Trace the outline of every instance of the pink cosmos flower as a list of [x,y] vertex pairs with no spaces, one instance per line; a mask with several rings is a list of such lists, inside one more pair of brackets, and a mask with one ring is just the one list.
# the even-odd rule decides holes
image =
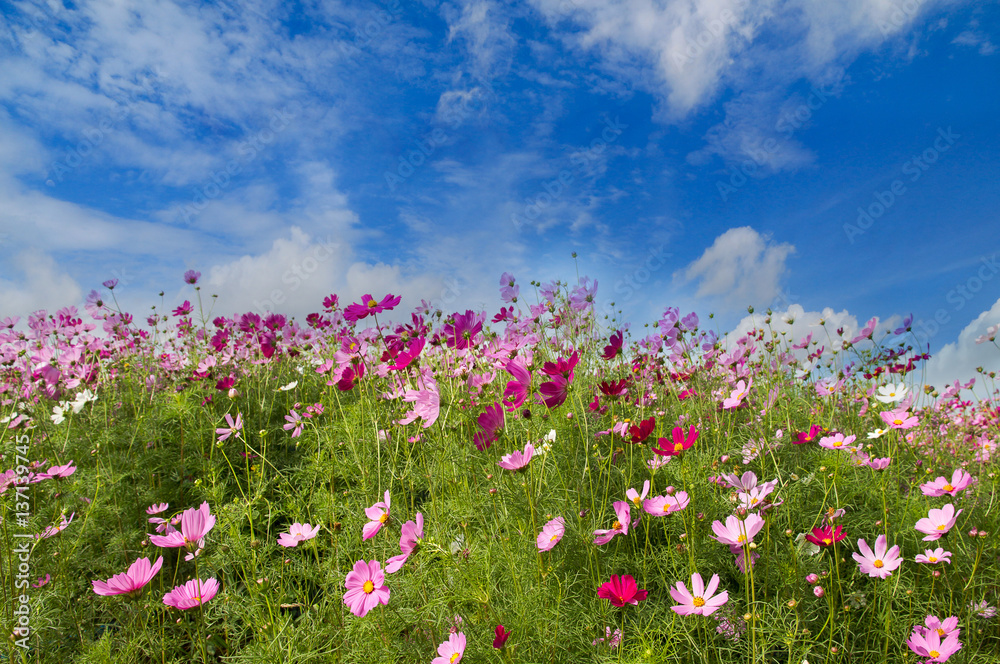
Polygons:
[[955,512],[954,505],[950,503],[939,509],[930,509],[928,513],[928,517],[921,519],[915,524],[915,528],[920,532],[925,533],[924,541],[933,541],[939,539],[945,534],[955,525],[957,518],[963,510],[961,509]]
[[962,647],[957,634],[951,634],[942,640],[937,631],[929,630],[922,635],[916,627],[907,640],[907,644],[912,651],[920,657],[927,657],[929,662],[944,662]]
[[935,497],[946,495],[956,496],[958,492],[962,491],[968,487],[973,481],[973,477],[968,473],[961,469],[957,469],[953,472],[950,482],[944,477],[939,476],[933,482],[929,482],[921,485],[921,489],[924,495]]
[[46,472],[39,475],[42,478],[56,479],[68,477],[75,473],[77,467],[72,465],[73,461],[71,460],[68,464],[60,466],[51,466]]
[[894,411],[886,411],[880,412],[880,416],[889,427],[895,429],[908,429],[914,427],[918,424],[918,418],[909,414],[906,410],[896,410]]
[[158,504],[154,504],[147,508],[146,513],[150,515],[158,514],[164,511],[169,508],[169,503],[160,503]]
[[232,417],[228,412],[225,416],[226,421],[230,427],[226,428],[217,428],[216,433],[221,435],[216,442],[222,442],[229,438],[232,435],[239,437],[239,433],[243,426],[241,413],[238,413],[235,422]]
[[397,423],[403,425],[411,423],[418,417],[422,420],[421,426],[426,429],[432,425],[438,419],[440,412],[440,396],[436,381],[426,381],[426,389],[405,391],[402,398],[404,402],[414,402],[414,409],[410,411]]
[[727,517],[725,524],[717,520],[713,522],[712,527],[716,535],[715,539],[721,543],[733,546],[742,546],[752,541],[754,536],[762,529],[765,522],[763,518],[751,512],[742,522],[737,516],[731,515]]
[[192,579],[185,584],[176,587],[165,595],[163,599],[164,604],[181,610],[185,610],[202,605],[215,597],[219,589],[219,582],[214,578],[210,578],[203,582],[199,579]]
[[841,433],[836,433],[835,435],[822,437],[820,440],[819,445],[824,448],[833,450],[850,451],[854,448],[850,445],[856,441],[856,435],[851,435],[846,437]]
[[634,504],[637,509],[641,509],[643,506],[643,500],[648,494],[650,488],[650,484],[649,480],[645,480],[643,485],[642,494],[638,493],[634,488],[629,488],[626,492],[626,497]]
[[526,400],[531,387],[531,375],[524,364],[524,360],[520,358],[515,358],[509,361],[505,368],[507,372],[513,376],[515,380],[507,382],[503,395],[504,399],[503,403],[508,411],[513,412],[522,406]]
[[687,507],[689,503],[689,499],[688,494],[684,491],[680,491],[673,495],[661,496],[655,496],[643,502],[643,511],[654,516],[665,516],[674,512],[679,511]]
[[432,664],[456,664],[461,661],[466,647],[466,637],[463,632],[458,632],[449,635],[449,639],[440,644],[437,650],[439,656],[432,659]]
[[610,581],[603,584],[598,591],[598,597],[608,599],[613,606],[622,607],[626,604],[637,605],[639,601],[645,600],[647,596],[647,591],[643,589],[639,589],[633,577],[627,574],[619,576],[611,574]]
[[370,294],[365,294],[361,299],[361,303],[353,303],[345,308],[344,313],[344,318],[349,322],[356,322],[365,318],[370,315],[380,313],[385,310],[391,310],[401,302],[401,297],[388,294],[380,301],[376,301]]
[[672,442],[665,438],[658,438],[658,447],[651,450],[656,454],[662,456],[678,456],[685,450],[689,449],[698,438],[699,432],[692,426],[690,426],[686,435],[680,427],[675,427],[672,431]]
[[611,529],[594,531],[595,538],[593,543],[597,545],[602,545],[611,541],[616,535],[623,534],[627,534],[631,518],[629,504],[624,501],[616,501],[614,504],[614,509],[618,518],[614,523]]
[[150,535],[150,541],[153,545],[168,548],[186,547],[190,551],[202,547],[204,537],[214,526],[216,522],[216,517],[210,513],[210,507],[206,501],[197,509],[191,508],[183,512],[180,519],[181,530],[169,532],[164,536],[156,535]]
[[[936,631],[939,637],[943,638],[953,634],[957,637],[961,631],[958,627],[958,616],[951,616],[942,621],[939,617],[928,615],[925,620],[926,629],[921,630],[925,634],[930,631]],[[915,630],[921,629],[918,625]]]
[[885,535],[879,535],[876,540],[874,553],[864,539],[858,539],[858,547],[861,552],[852,554],[853,558],[858,562],[860,571],[874,578],[885,579],[902,564],[902,559],[899,555],[900,550],[897,545],[887,550],[887,540]]
[[288,533],[280,533],[277,543],[283,547],[290,548],[297,547],[300,542],[306,541],[314,538],[318,533],[320,529],[320,524],[313,527],[308,523],[304,524],[296,522],[291,525]]
[[137,596],[141,590],[159,571],[164,560],[161,555],[154,564],[150,564],[149,558],[139,558],[131,565],[127,572],[114,575],[106,581],[92,581],[93,589],[96,594],[106,596],[122,594]]
[[682,582],[678,581],[675,588],[670,589],[671,597],[680,604],[670,608],[679,615],[710,615],[728,602],[728,592],[724,591],[717,595],[713,595],[719,584],[720,580],[718,574],[713,574],[706,589],[700,573],[696,573],[691,576],[691,593]]
[[62,516],[60,524],[56,526],[48,526],[42,533],[35,535],[35,539],[46,539],[51,537],[66,529],[70,524],[75,516],[75,512],[70,514],[68,520],[64,513]]
[[497,649],[502,649],[504,646],[511,633],[510,631],[505,630],[502,623],[495,628],[495,638],[493,642],[493,647]]
[[497,463],[500,467],[515,472],[524,469],[530,461],[534,453],[534,448],[532,444],[528,443],[525,448],[524,452],[517,450],[507,455],[502,456],[501,461]]
[[923,554],[917,554],[915,558],[915,562],[925,564],[950,563],[950,557],[952,553],[944,550],[943,548],[938,548],[934,550],[927,549]]
[[878,471],[886,469],[890,465],[891,461],[891,457],[887,458],[874,458],[867,461],[866,465],[872,469]]
[[295,438],[301,435],[303,427],[301,417],[294,409],[290,409],[290,414],[285,416],[286,424],[282,426],[285,431],[292,430],[291,438]]
[[363,539],[367,540],[373,537],[389,519],[390,513],[390,494],[387,489],[384,494],[384,501],[377,502],[371,507],[365,509],[366,516],[371,520],[363,528]]
[[740,380],[730,394],[728,398],[724,400],[722,405],[723,409],[730,409],[737,408],[741,405],[743,400],[747,395],[753,383],[752,377],[748,382]]
[[565,519],[562,517],[558,517],[546,523],[543,527],[541,532],[536,539],[537,548],[541,551],[550,551],[562,538],[565,532]]
[[363,617],[373,608],[380,603],[386,606],[390,596],[390,589],[384,585],[384,574],[377,559],[367,563],[362,559],[355,563],[352,571],[348,573],[345,582],[347,590],[343,598],[353,614],[359,617]]
[[400,570],[404,565],[408,558],[416,549],[424,536],[422,513],[418,512],[416,516],[416,522],[410,521],[405,522],[401,529],[400,546],[401,554],[387,559],[386,573],[394,573]]

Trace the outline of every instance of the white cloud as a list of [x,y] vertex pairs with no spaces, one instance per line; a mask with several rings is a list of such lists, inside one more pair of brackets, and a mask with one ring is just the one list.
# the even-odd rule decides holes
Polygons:
[[982,377],[976,374],[976,367],[982,367],[987,371],[1000,371],[1000,350],[992,343],[977,344],[975,339],[984,334],[988,326],[1000,324],[1000,300],[997,300],[990,309],[984,311],[967,325],[961,332],[956,341],[946,344],[938,350],[931,348],[931,358],[926,365],[926,383],[934,386],[940,391],[957,380],[964,382],[973,377],[977,378],[976,393],[981,397],[985,396]]
[[984,35],[973,30],[968,30],[960,33],[951,43],[974,48],[977,48],[980,55],[986,56],[994,54],[998,48]]
[[780,280],[786,270],[785,260],[795,250],[794,246],[786,243],[776,244],[750,227],[732,228],[716,238],[702,256],[674,275],[681,276],[687,281],[698,280],[697,297],[717,297],[734,309],[766,303],[772,300],[778,293]]
[[[18,276],[11,280],[0,278],[0,318],[10,315],[18,315],[22,316],[40,309],[46,309],[53,313],[56,309],[80,302],[82,298],[82,291],[76,281],[66,273],[52,257],[35,248],[21,252],[8,262]],[[0,253],[5,248],[0,244]]]

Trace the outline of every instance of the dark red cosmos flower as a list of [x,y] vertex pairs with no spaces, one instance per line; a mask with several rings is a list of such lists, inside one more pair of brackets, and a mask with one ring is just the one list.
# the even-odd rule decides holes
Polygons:
[[358,383],[365,373],[365,365],[361,362],[353,363],[344,370],[340,379],[337,383],[337,388],[341,391],[349,391]]
[[827,547],[846,538],[846,535],[842,533],[842,526],[838,525],[834,531],[833,526],[827,526],[823,528],[813,528],[811,535],[806,535],[805,539],[820,547]]
[[645,441],[653,431],[655,428],[655,416],[642,421],[637,425],[630,426],[629,431],[631,437],[630,442],[633,443],[641,443]]
[[496,626],[495,633],[495,638],[493,642],[493,647],[497,649],[502,649],[511,633],[511,632],[505,630],[502,624]]
[[552,380],[542,383],[539,387],[539,392],[544,396],[543,401],[546,406],[551,409],[559,406],[564,403],[568,395],[568,388],[569,384],[568,380],[561,375],[555,375]]
[[618,607],[622,607],[626,604],[630,604],[637,605],[639,601],[647,599],[647,590],[643,589],[638,589],[637,585],[633,577],[629,575],[612,575],[609,582],[602,585],[598,591],[598,596],[609,600],[611,604]]
[[391,310],[401,302],[401,297],[388,294],[380,301],[376,301],[370,294],[365,294],[361,299],[361,303],[353,303],[344,310],[344,318],[350,322],[356,322],[370,315],[380,313],[386,310]]
[[573,371],[579,360],[578,354],[575,350],[568,360],[561,357],[555,363],[551,362],[546,362],[542,368],[543,373],[552,376],[561,376],[569,381],[573,380]]
[[628,378],[615,381],[603,381],[599,384],[599,388],[602,394],[611,397],[618,397],[626,395],[628,391]]
[[812,442],[824,429],[818,425],[812,425],[808,432],[800,432],[796,433],[796,438],[793,442],[793,444],[802,444]]
[[658,438],[658,447],[651,450],[656,454],[662,456],[672,456],[679,455],[685,450],[691,447],[698,437],[699,433],[693,426],[690,426],[686,436],[680,427],[675,427],[672,431],[672,442],[665,438]]
[[618,331],[611,335],[609,340],[609,344],[604,347],[602,357],[607,360],[612,360],[622,353],[623,343],[623,335],[621,331]]

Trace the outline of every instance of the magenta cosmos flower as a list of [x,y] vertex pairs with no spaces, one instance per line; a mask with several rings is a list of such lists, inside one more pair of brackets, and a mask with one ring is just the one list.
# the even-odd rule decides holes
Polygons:
[[813,528],[812,534],[805,536],[805,539],[814,544],[821,547],[827,547],[846,538],[846,535],[842,534],[842,525],[837,525],[835,530],[831,524],[822,528]]
[[556,517],[544,525],[541,532],[536,539],[537,548],[541,551],[550,551],[562,538],[565,532],[565,521],[563,517]]
[[99,595],[107,596],[125,594],[137,597],[141,590],[159,571],[164,560],[161,555],[155,563],[151,564],[148,558],[139,558],[131,565],[127,572],[114,575],[106,581],[92,581],[94,592]]
[[313,527],[308,523],[303,524],[296,522],[291,525],[288,533],[280,533],[277,543],[281,546],[287,548],[296,547],[300,542],[312,539],[317,535],[320,529],[320,524]]
[[853,558],[858,562],[860,571],[874,578],[885,579],[902,564],[902,560],[899,556],[899,547],[895,546],[887,550],[887,540],[885,535],[879,535],[875,544],[874,552],[863,538],[858,540],[858,547],[861,552],[852,554]]
[[713,574],[706,589],[700,573],[694,573],[691,578],[691,593],[682,582],[678,581],[675,588],[670,589],[671,597],[680,605],[671,607],[673,611],[682,616],[691,615],[710,615],[728,602],[728,592],[724,591],[717,595],[712,596],[719,584],[720,580],[718,574]]
[[691,425],[685,435],[681,427],[675,427],[672,431],[672,442],[665,438],[658,438],[658,447],[651,450],[656,454],[662,456],[678,456],[684,451],[690,448],[698,438],[699,432]]
[[502,649],[504,646],[511,633],[510,631],[505,630],[502,623],[495,628],[495,638],[493,642],[493,647],[497,649]]
[[501,461],[497,463],[501,468],[516,472],[525,468],[530,461],[534,453],[534,448],[532,444],[528,443],[523,452],[516,450],[510,454],[502,456]]
[[612,529],[600,530],[594,530],[595,538],[593,544],[602,545],[608,543],[617,535],[622,534],[627,534],[630,522],[630,508],[628,503],[624,501],[618,501],[614,503],[614,509],[618,518],[613,524]]
[[412,521],[405,522],[401,530],[400,544],[401,554],[387,559],[386,573],[394,573],[401,569],[409,557],[416,549],[424,536],[422,513],[418,512],[416,516],[416,522]]
[[458,632],[450,635],[447,641],[440,644],[437,650],[439,656],[432,659],[432,664],[456,664],[461,661],[466,647],[466,638],[463,632]]
[[369,523],[365,524],[363,528],[363,539],[367,540],[373,537],[389,519],[391,502],[390,499],[390,494],[387,489],[384,494],[384,501],[377,502],[372,506],[365,509],[366,516],[370,519]]
[[608,599],[612,605],[619,607],[625,606],[626,604],[637,605],[639,601],[645,600],[648,592],[644,589],[639,589],[633,577],[627,574],[619,576],[611,574],[610,581],[603,584],[598,591],[598,597]]
[[946,563],[950,564],[950,558],[952,553],[941,548],[938,548],[934,550],[927,549],[923,554],[917,554],[915,557],[915,562],[925,564],[931,564]]
[[919,531],[925,534],[924,541],[933,541],[939,539],[951,529],[955,524],[959,515],[963,510],[961,509],[956,512],[953,504],[949,503],[940,509],[930,509],[928,513],[928,517],[918,520],[914,527]]
[[912,651],[920,657],[927,657],[929,662],[945,662],[963,646],[958,640],[958,633],[952,633],[943,639],[936,630],[927,630],[922,634],[918,625],[907,640],[907,644]]
[[164,596],[163,601],[166,605],[182,610],[186,610],[204,604],[215,597],[219,589],[219,582],[214,578],[210,578],[203,582],[199,579],[192,579],[185,584],[174,588]]
[[214,526],[216,522],[216,517],[210,513],[210,507],[206,501],[197,509],[191,508],[183,512],[181,516],[181,531],[173,530],[164,536],[150,535],[150,542],[156,546],[171,548],[186,547],[190,550],[201,547],[201,541]]
[[401,302],[401,297],[388,294],[380,301],[376,301],[370,294],[365,294],[361,299],[361,303],[353,303],[344,309],[344,318],[350,322],[356,322],[367,317],[367,316],[376,314],[386,310],[391,310]]
[[953,473],[950,481],[943,477],[937,477],[933,482],[929,482],[921,485],[921,489],[924,495],[935,497],[939,497],[945,495],[956,496],[958,492],[962,491],[968,487],[973,481],[973,477],[968,473],[961,469],[956,469]]
[[344,595],[344,603],[348,605],[352,613],[359,617],[363,617],[373,608],[380,603],[384,605],[388,603],[390,591],[384,584],[384,574],[377,559],[367,563],[362,559],[355,563],[352,571],[348,573],[345,582],[347,591]]
[[717,520],[713,522],[712,528],[716,535],[715,539],[721,543],[733,546],[742,546],[751,542],[756,534],[762,529],[765,522],[763,518],[751,512],[743,522],[738,517],[731,515],[727,517],[725,524]]

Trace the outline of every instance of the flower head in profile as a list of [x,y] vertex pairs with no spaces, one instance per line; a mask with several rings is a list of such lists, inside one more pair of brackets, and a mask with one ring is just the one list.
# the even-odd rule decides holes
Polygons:
[[594,530],[594,544],[601,545],[609,543],[616,535],[627,534],[630,523],[631,516],[629,504],[624,501],[615,501],[614,508],[617,517],[611,529]]
[[384,501],[380,501],[365,510],[366,515],[370,520],[363,528],[363,539],[367,540],[373,537],[389,520],[391,502],[390,499],[390,494],[387,489],[384,494]]
[[898,546],[894,546],[889,550],[885,535],[879,535],[875,543],[874,552],[864,539],[858,539],[858,547],[861,553],[855,553],[851,555],[858,563],[860,571],[874,578],[885,579],[902,564],[902,559],[899,555],[900,550]]
[[451,633],[448,639],[439,645],[437,651],[439,655],[432,660],[432,664],[456,664],[461,661],[466,647],[466,637],[463,632]]
[[541,532],[536,539],[537,548],[541,551],[551,551],[562,538],[565,532],[565,519],[562,517],[556,517],[548,522],[544,525]]
[[724,591],[718,595],[714,595],[720,580],[718,574],[713,574],[706,589],[700,573],[696,573],[691,576],[691,592],[682,582],[678,581],[675,588],[671,588],[670,592],[671,596],[679,605],[670,608],[679,615],[710,615],[728,602],[728,592]]
[[352,571],[348,573],[345,582],[346,592],[343,597],[344,602],[355,616],[364,617],[369,611],[380,603],[384,605],[388,603],[391,591],[384,584],[384,574],[377,559],[367,563],[362,559],[355,563]]
[[690,501],[687,492],[680,491],[673,495],[659,496],[654,496],[643,501],[642,509],[647,513],[654,516],[666,516],[674,512],[682,510],[687,507]]
[[205,581],[198,579],[193,579],[182,585],[176,587],[165,595],[163,599],[164,604],[181,610],[185,610],[202,605],[215,597],[219,589],[219,582],[214,578],[210,578]]
[[126,572],[114,575],[106,581],[92,581],[93,589],[96,594],[106,596],[125,594],[132,596],[138,596],[141,590],[159,571],[164,560],[161,555],[152,565],[148,558],[139,558],[132,564]]
[[192,285],[196,284],[201,276],[200,272],[193,270],[187,270],[183,276],[185,283]]
[[313,527],[308,523],[303,524],[296,522],[291,525],[288,533],[280,533],[277,543],[281,546],[288,548],[297,547],[300,542],[306,541],[314,538],[318,533],[320,529],[320,524]]
[[941,548],[938,548],[933,550],[928,549],[922,554],[917,554],[915,558],[915,562],[925,564],[951,563],[950,556],[951,558],[952,553]]
[[940,476],[936,478],[933,482],[924,483],[920,487],[924,495],[935,497],[949,495],[953,497],[968,487],[973,482],[973,476],[961,469],[956,469],[953,473],[950,481],[944,477]]
[[956,512],[953,504],[949,503],[940,509],[930,509],[928,513],[928,517],[918,520],[914,527],[919,531],[925,534],[924,541],[933,541],[939,539],[949,531],[955,524],[959,515],[964,510],[960,509]]
[[198,509],[192,508],[184,511],[180,518],[181,529],[171,531],[164,535],[150,535],[150,542],[156,546],[167,548],[186,547],[190,552],[203,545],[202,541],[205,536],[214,526],[216,522],[216,517],[210,513],[210,507],[206,500]]
[[416,516],[416,522],[412,521],[406,521],[401,528],[400,544],[401,554],[388,559],[386,566],[386,573],[394,573],[401,569],[409,557],[417,548],[424,536],[423,525],[424,522],[422,514],[418,512]]
[[506,631],[503,625],[499,623],[495,630],[495,638],[493,642],[493,647],[497,649],[502,649],[504,646],[511,633],[510,631]]
[[639,589],[633,577],[627,574],[619,576],[611,574],[610,581],[603,584],[598,591],[598,597],[608,599],[613,606],[622,607],[628,604],[637,605],[639,601],[645,600],[647,596],[647,591],[643,589]]
[[534,446],[528,442],[523,452],[517,450],[507,455],[502,456],[501,461],[497,463],[501,468],[515,472],[522,470],[527,467],[534,453]]
[[818,425],[812,425],[807,432],[800,432],[796,433],[796,438],[793,442],[793,444],[803,444],[812,442],[824,429]]

